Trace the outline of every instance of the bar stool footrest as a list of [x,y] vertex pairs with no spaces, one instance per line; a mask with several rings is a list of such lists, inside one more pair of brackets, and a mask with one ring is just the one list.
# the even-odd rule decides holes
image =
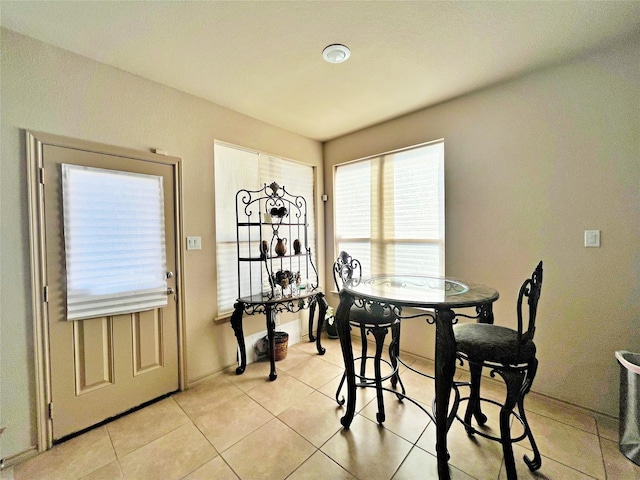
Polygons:
[[[465,423],[464,419],[457,414],[456,415],[456,419],[464,426],[467,433],[471,435],[476,434],[493,441],[501,443],[503,441],[501,437],[485,433],[479,430],[472,425]],[[517,412],[511,410],[510,414],[516,418],[524,428],[524,432],[516,438],[511,438],[509,443],[516,443],[523,440],[527,437],[527,432],[525,423]],[[502,408],[503,404],[491,399],[480,397],[479,401],[482,402],[490,403]],[[470,397],[461,397],[458,403],[469,402]]]

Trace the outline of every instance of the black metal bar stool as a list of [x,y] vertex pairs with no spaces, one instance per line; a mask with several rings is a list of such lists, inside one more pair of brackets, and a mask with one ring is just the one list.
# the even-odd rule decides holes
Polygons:
[[[360,362],[359,374],[355,374],[358,381],[357,387],[376,387],[378,410],[376,417],[378,423],[383,423],[385,419],[382,382],[390,379],[394,390],[399,382],[402,393],[395,393],[400,401],[404,396],[405,390],[398,372],[398,363],[400,331],[400,321],[397,315],[389,310],[373,311],[369,305],[359,305],[355,303],[349,311],[349,323],[351,327],[355,327],[360,329],[362,344],[361,356],[353,359]],[[343,250],[334,264],[333,273],[336,286],[339,291],[345,282],[360,282],[362,275],[361,263]],[[389,361],[381,358],[385,339],[388,331],[391,331],[391,341],[389,345]],[[376,350],[373,356],[367,354],[367,334],[372,334],[375,340]],[[340,398],[340,393],[346,379],[345,371],[336,392],[336,401],[342,406],[345,402],[344,397]],[[374,377],[366,375],[367,360],[373,360],[374,368]],[[391,369],[391,373],[382,376],[382,366],[385,362]]]
[[[508,480],[517,479],[512,444],[527,437],[531,445],[534,455],[533,460],[524,455],[524,460],[531,472],[541,467],[541,457],[526,417],[524,407],[524,398],[530,390],[537,370],[536,347],[533,341],[538,302],[541,290],[543,273],[541,261],[531,276],[520,287],[517,303],[517,313],[518,329],[515,330],[491,324],[478,323],[458,324],[453,327],[456,344],[456,355],[462,361],[468,361],[471,379],[469,383],[457,383],[456,387],[463,385],[470,386],[470,396],[459,398],[459,402],[468,401],[464,419],[457,417],[464,425],[469,436],[476,434],[495,441],[499,441],[502,445]],[[507,392],[504,404],[480,396],[481,375],[483,367],[491,369],[490,375],[494,378],[497,373],[505,381]],[[487,417],[481,412],[481,402],[487,402],[500,406],[500,437],[491,435],[477,429],[472,425],[472,416],[480,427],[486,423]],[[511,437],[510,422],[512,415],[524,426],[524,433],[515,439]],[[523,322],[523,302],[526,297],[528,306],[528,322],[525,332]],[[517,404],[519,414],[513,411]]]

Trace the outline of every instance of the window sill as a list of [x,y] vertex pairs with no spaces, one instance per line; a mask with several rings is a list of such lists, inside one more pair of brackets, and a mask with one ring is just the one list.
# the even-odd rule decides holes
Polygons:
[[213,320],[216,325],[220,325],[231,322],[230,321],[231,315],[230,311],[229,313],[221,314],[223,315],[214,318]]

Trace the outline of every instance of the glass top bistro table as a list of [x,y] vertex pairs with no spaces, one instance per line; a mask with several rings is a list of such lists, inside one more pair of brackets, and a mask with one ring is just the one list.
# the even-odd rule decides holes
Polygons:
[[[448,408],[455,371],[455,341],[452,327],[458,317],[473,318],[482,323],[493,323],[492,305],[500,296],[495,289],[480,284],[468,284],[454,279],[413,275],[375,275],[368,278],[353,279],[345,283],[340,293],[340,303],[335,315],[337,328],[345,364],[347,381],[347,398],[345,415],[341,418],[341,424],[348,429],[355,414],[356,380],[349,324],[349,311],[353,304],[368,311],[395,315],[399,320],[410,318],[424,317],[428,323],[435,324],[435,382],[436,392],[435,405],[436,447],[439,479],[449,479],[447,440],[447,432],[455,413],[449,415]],[[454,309],[475,308],[476,313],[472,316],[454,312]],[[416,311],[403,316],[403,310],[408,308],[429,309]]]

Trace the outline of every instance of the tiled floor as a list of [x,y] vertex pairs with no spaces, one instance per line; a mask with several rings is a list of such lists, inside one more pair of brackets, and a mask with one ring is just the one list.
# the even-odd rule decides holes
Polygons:
[[[358,389],[357,414],[349,430],[342,430],[339,420],[345,411],[333,399],[342,371],[342,358],[338,341],[326,339],[326,355],[318,356],[312,342],[289,346],[287,358],[277,363],[279,376],[275,382],[268,382],[268,363],[251,363],[243,375],[237,377],[233,367],[191,388],[57,446],[45,453],[1,472],[1,479],[189,479],[326,479],[396,480],[437,478],[433,425],[422,411],[407,401],[399,403],[393,394],[388,394],[385,403],[387,417],[383,428],[376,423],[375,391],[371,389]],[[640,479],[640,469],[617,452],[617,422],[532,393],[527,399],[528,417],[543,457],[542,469],[535,474],[530,474],[521,458],[529,446],[523,441],[514,447],[519,478],[580,479]],[[469,438],[458,422],[454,423],[449,433],[450,467],[453,479],[506,479],[500,445],[481,438]],[[419,402],[430,406],[434,391],[432,383],[405,369],[401,375],[407,391]],[[485,396],[500,396],[500,386],[488,379],[482,383]],[[413,358],[412,365],[426,371],[432,370],[432,362]],[[487,407],[488,415],[496,413]]]

